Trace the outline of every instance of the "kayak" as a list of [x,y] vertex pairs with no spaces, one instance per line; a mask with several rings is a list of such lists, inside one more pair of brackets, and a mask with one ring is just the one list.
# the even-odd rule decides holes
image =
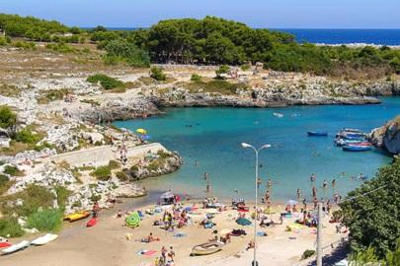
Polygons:
[[224,244],[222,242],[214,241],[213,242],[209,242],[194,246],[192,249],[191,256],[202,255],[207,255],[215,253],[221,251]]
[[320,131],[309,131],[307,132],[308,136],[328,136],[328,132]]
[[361,152],[365,151],[369,151],[373,148],[370,146],[363,146],[351,145],[347,145],[342,147],[343,151]]
[[43,245],[44,245],[48,243],[57,239],[58,235],[49,233],[45,235],[35,239],[32,241],[31,242],[32,245],[38,245],[36,246]]
[[1,251],[3,255],[10,254],[16,252],[25,248],[29,246],[30,244],[30,242],[26,240],[24,240],[17,244],[11,246],[2,250]]
[[347,146],[371,146],[373,145],[369,142],[365,141],[363,142],[359,142],[347,143]]
[[91,227],[97,224],[97,219],[96,218],[92,218],[87,222],[86,226],[89,227]]
[[86,218],[89,216],[90,216],[90,212],[86,211],[82,211],[80,212],[75,213],[71,214],[70,214],[64,217],[64,220],[70,220],[68,221],[72,222]]
[[8,247],[12,245],[10,242],[0,242],[0,248],[4,248]]

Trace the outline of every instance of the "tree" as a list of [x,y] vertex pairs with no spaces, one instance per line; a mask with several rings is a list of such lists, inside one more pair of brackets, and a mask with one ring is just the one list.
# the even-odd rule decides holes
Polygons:
[[122,60],[127,62],[130,66],[143,67],[148,67],[150,64],[150,60],[149,56],[147,52],[139,48],[135,45],[125,40],[121,39],[122,40],[113,40],[108,43],[105,47],[108,57],[116,57]]
[[[349,227],[351,248],[355,253],[370,248],[374,249],[377,257],[381,259],[389,252],[395,250],[397,241],[400,237],[400,197],[398,196],[400,193],[400,159],[395,159],[393,163],[380,169],[376,177],[348,194],[348,197],[358,197],[352,200],[343,202],[340,206],[342,208],[344,216],[344,224]],[[373,193],[364,194],[371,191]]]

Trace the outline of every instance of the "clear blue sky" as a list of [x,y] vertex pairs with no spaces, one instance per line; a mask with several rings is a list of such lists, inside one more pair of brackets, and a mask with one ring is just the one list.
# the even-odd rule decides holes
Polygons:
[[207,15],[211,15],[240,21],[254,27],[285,28],[400,28],[400,0],[0,0],[0,12],[24,15],[31,15],[43,18],[58,20],[70,26],[91,26],[102,25],[110,27],[124,27],[149,26],[162,19],[188,17],[201,18]]

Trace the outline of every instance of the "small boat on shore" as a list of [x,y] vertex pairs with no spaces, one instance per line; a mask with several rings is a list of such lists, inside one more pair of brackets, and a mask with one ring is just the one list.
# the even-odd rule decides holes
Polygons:
[[343,151],[360,152],[368,151],[372,150],[372,147],[371,146],[367,146],[351,145],[347,145],[342,147]]
[[90,212],[86,211],[81,211],[83,212],[79,212],[71,214],[70,214],[64,217],[64,221],[65,220],[72,222],[80,220],[86,218],[90,216]]
[[308,131],[307,134],[309,136],[328,136],[328,132],[324,131]]
[[30,242],[26,240],[24,240],[17,244],[11,246],[2,250],[1,251],[3,255],[11,254],[12,253],[22,250],[26,248],[30,245]]
[[89,227],[91,227],[97,224],[97,219],[96,218],[92,218],[87,222],[86,226]]
[[49,233],[45,235],[35,239],[32,241],[31,242],[32,245],[41,246],[39,245],[44,245],[48,243],[57,239],[58,235]]
[[10,242],[0,242],[0,248],[4,248],[9,247],[12,245]]
[[222,250],[222,247],[225,245],[221,242],[217,241],[212,241],[214,242],[209,242],[194,246],[192,249],[191,256],[208,255],[213,254]]

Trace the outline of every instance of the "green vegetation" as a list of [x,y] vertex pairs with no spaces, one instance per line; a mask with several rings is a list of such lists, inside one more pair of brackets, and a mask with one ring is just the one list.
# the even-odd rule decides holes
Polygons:
[[314,255],[315,254],[315,250],[305,250],[303,253],[301,258],[304,259],[306,259]]
[[121,181],[127,181],[129,178],[127,174],[123,171],[119,171],[116,173],[116,177]]
[[222,74],[227,74],[229,72],[230,68],[230,67],[226,65],[222,65],[215,71],[216,75],[216,78],[221,79],[222,79],[222,75],[221,77]]
[[14,139],[19,142],[27,144],[35,144],[42,139],[42,137],[41,135],[37,133],[33,133],[29,128],[25,128],[17,132]]
[[192,74],[191,79],[191,81],[195,82],[199,82],[202,81],[202,77],[200,75],[196,74]]
[[150,77],[158,81],[164,81],[166,80],[166,76],[163,72],[162,68],[158,67],[152,67],[151,69],[151,73]]
[[[54,195],[49,191],[45,187],[31,184],[23,191],[15,194],[2,197],[0,201],[0,210],[3,215],[12,215],[15,213],[20,216],[28,216],[38,211],[39,207],[46,208],[51,207],[54,199]],[[12,201],[17,199],[22,199],[23,203],[22,206],[18,206],[7,204],[10,199]]]
[[48,208],[50,209],[46,209],[33,213],[27,217],[27,227],[30,228],[35,228],[42,232],[54,231],[58,231],[61,229],[63,216],[63,211],[56,209]]
[[14,166],[6,165],[4,168],[4,173],[12,176],[22,176],[24,175],[23,171],[19,170],[18,168]]
[[[392,252],[400,252],[397,240],[400,238],[400,199],[398,196],[400,192],[400,159],[395,159],[394,163],[380,169],[376,177],[348,194],[348,197],[358,197],[350,201],[343,202],[340,206],[343,211],[343,223],[349,228],[350,234],[350,246],[355,254],[361,253],[361,256],[371,253],[378,259],[384,259]],[[372,193],[366,194],[364,193],[372,191]]]
[[244,83],[232,83],[225,80],[219,79],[215,79],[217,80],[212,80],[207,82],[203,81],[199,81],[185,84],[181,84],[185,87],[191,91],[189,92],[200,92],[200,91],[212,93],[220,93],[224,95],[230,95],[235,94],[237,89],[247,89],[248,85]]
[[108,165],[110,169],[114,170],[115,169],[119,168],[121,165],[118,161],[112,160],[110,160]]
[[13,43],[13,46],[17,47],[15,48],[20,48],[26,50],[35,50],[36,48],[36,44],[34,42],[22,41],[15,41],[17,42]]
[[0,128],[7,129],[15,126],[17,121],[17,117],[15,113],[12,111],[10,107],[6,106],[0,106]]
[[62,186],[56,186],[55,189],[57,196],[57,201],[59,208],[63,210],[67,201],[69,196],[70,196],[72,192],[64,187]]
[[150,60],[149,56],[147,52],[143,50],[138,48],[135,44],[131,43],[126,40],[122,39],[112,40],[112,41],[108,42],[104,49],[105,49],[107,53],[104,59],[108,64],[113,64],[113,62],[126,62],[128,65],[136,67],[148,67],[150,64]]
[[0,221],[0,235],[6,237],[19,237],[23,235],[25,233],[24,232],[21,227],[18,223],[17,219],[13,217],[9,218],[1,218]]
[[99,83],[104,88],[102,89],[109,90],[114,89],[120,87],[124,87],[124,83],[121,81],[103,74],[94,74],[96,75],[92,75],[87,78],[87,81],[94,84]]
[[61,53],[73,53],[78,52],[78,50],[71,46],[64,43],[50,43],[46,45],[46,48],[53,51]]
[[98,167],[90,174],[95,177],[99,180],[106,181],[110,179],[111,177],[111,168],[108,166],[102,166]]
[[70,90],[66,89],[61,89],[55,90],[57,89],[52,89],[50,90],[45,90],[40,92],[40,96],[37,100],[39,104],[47,104],[52,101],[59,100],[63,100],[66,95],[70,93]]

